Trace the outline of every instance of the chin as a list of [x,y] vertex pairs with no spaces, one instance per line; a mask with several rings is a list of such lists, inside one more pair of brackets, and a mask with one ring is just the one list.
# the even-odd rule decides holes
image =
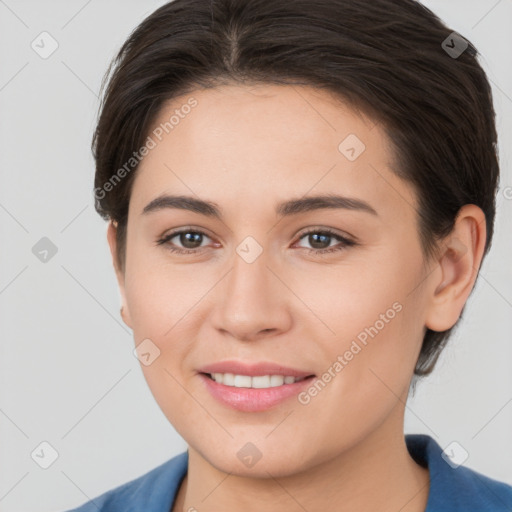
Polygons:
[[[306,469],[304,451],[297,446],[287,444],[283,451],[269,445],[266,449],[263,442],[238,442],[231,440],[228,446],[216,445],[212,452],[211,445],[206,451],[196,450],[202,458],[218,470],[225,473],[241,477],[261,478],[284,477],[296,474]],[[290,453],[290,447],[295,450]]]

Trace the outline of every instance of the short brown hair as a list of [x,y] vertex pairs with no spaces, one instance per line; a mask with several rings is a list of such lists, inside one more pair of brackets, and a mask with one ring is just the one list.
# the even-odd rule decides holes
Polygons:
[[[118,262],[123,269],[126,240],[126,227],[131,188],[137,165],[126,173],[126,164],[147,137],[149,129],[165,102],[195,89],[236,83],[303,84],[328,90],[382,124],[394,148],[397,165],[394,172],[413,186],[418,196],[418,230],[426,258],[434,256],[438,241],[451,232],[459,209],[466,204],[475,204],[483,210],[487,223],[486,256],[492,240],[499,171],[495,117],[490,86],[478,60],[476,47],[450,29],[426,7],[413,0],[174,0],[157,9],[134,30],[111,63],[102,85],[104,95],[92,145],[96,165],[95,186],[95,207],[100,216],[117,222]],[[439,333],[427,328],[414,374],[421,377],[431,372],[453,328]],[[115,174],[124,165],[123,179],[112,182]]]

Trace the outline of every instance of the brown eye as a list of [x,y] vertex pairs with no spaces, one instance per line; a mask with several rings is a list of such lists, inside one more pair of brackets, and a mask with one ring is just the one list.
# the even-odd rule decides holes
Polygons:
[[[319,249],[328,248],[333,237],[329,234],[323,233],[311,233],[307,235],[308,239],[308,243],[310,243],[313,248]],[[327,244],[327,246],[324,245]]]
[[[157,241],[157,245],[164,245],[172,252],[187,254],[199,252],[202,249],[201,244],[204,240],[204,238],[209,238],[206,234],[200,231],[189,229],[184,229],[170,233]],[[170,241],[176,239],[173,243]]]
[[[322,228],[324,229],[319,229],[311,230],[302,234],[299,239],[299,241],[305,239],[310,244],[312,248],[304,247],[298,246],[312,253],[321,254],[339,251],[343,250],[349,247],[357,245],[357,243],[328,229]],[[330,247],[332,240],[338,240],[338,244]]]
[[178,236],[179,241],[185,248],[189,249],[193,249],[198,248],[201,244],[202,239],[203,235],[201,233],[193,232],[182,232],[174,236]]

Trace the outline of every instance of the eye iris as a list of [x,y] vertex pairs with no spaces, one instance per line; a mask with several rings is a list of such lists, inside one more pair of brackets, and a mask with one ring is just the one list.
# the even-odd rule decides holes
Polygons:
[[[199,247],[201,244],[202,239],[202,235],[200,233],[186,232],[179,235],[180,241],[180,243],[186,248],[193,249],[198,247],[198,246],[193,244],[199,241]],[[186,245],[190,243],[192,244],[192,246]]]
[[328,248],[331,236],[327,234],[315,233],[309,235],[309,241],[313,247],[318,248],[326,248],[322,245],[326,243]]

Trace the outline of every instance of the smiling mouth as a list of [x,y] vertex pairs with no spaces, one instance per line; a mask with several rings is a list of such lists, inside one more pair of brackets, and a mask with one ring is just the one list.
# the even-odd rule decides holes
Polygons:
[[219,384],[222,384],[229,387],[242,388],[264,389],[283,386],[286,385],[292,385],[298,382],[309,379],[314,378],[316,375],[311,375],[303,377],[299,377],[279,375],[272,375],[272,374],[257,376],[252,376],[229,373],[203,373],[202,374]]

